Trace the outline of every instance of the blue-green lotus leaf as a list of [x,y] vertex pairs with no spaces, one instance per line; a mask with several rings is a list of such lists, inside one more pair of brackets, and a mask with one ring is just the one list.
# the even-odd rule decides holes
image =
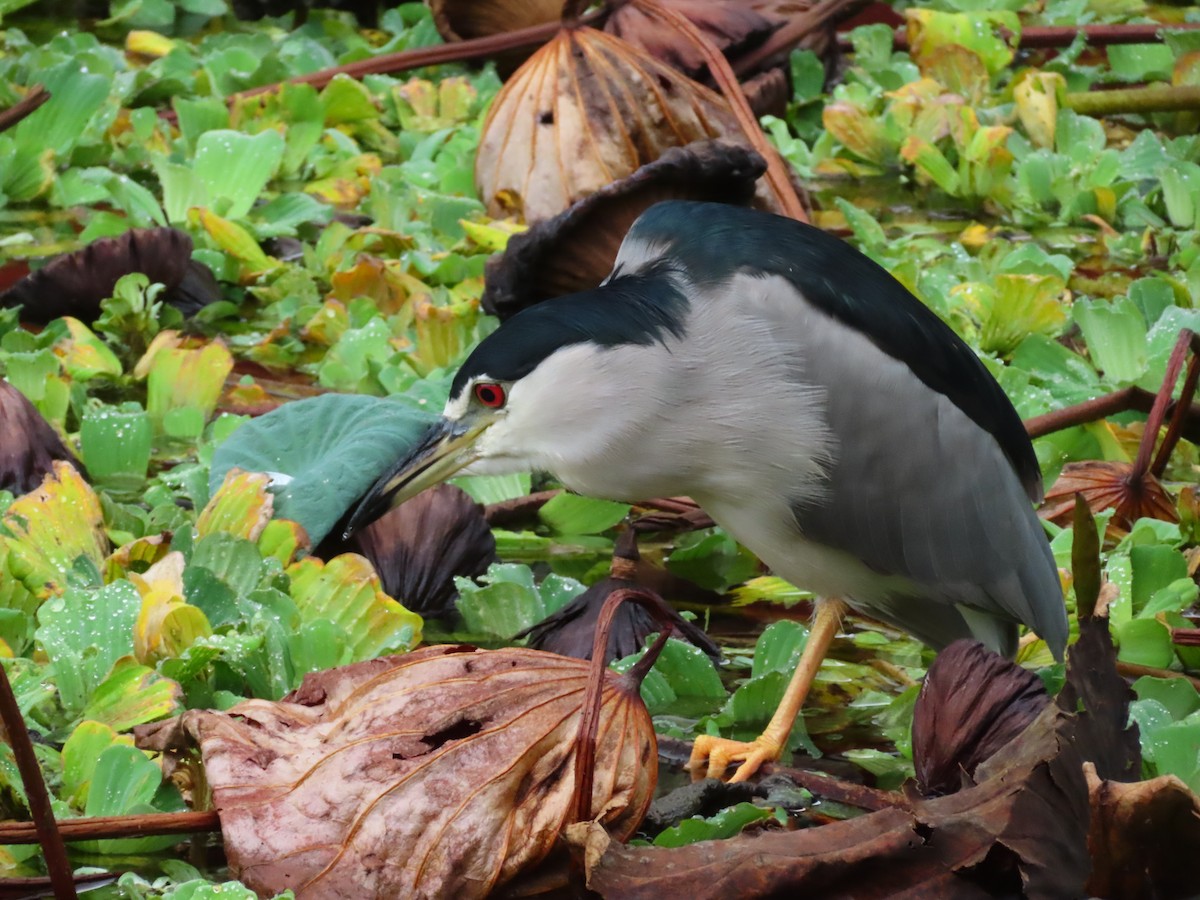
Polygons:
[[294,520],[304,527],[313,546],[318,545],[338,521],[387,468],[408,452],[436,416],[399,401],[359,395],[330,394],[291,402],[238,428],[216,451],[210,473],[210,489],[215,493],[232,467],[273,475],[274,517]]

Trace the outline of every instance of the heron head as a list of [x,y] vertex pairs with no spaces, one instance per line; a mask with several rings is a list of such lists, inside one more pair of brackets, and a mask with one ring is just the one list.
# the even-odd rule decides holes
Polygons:
[[647,355],[665,354],[666,341],[682,336],[688,301],[668,272],[646,272],[615,278],[595,290],[547,301],[516,314],[480,343],[456,373],[442,417],[430,427],[414,447],[377,481],[352,514],[347,535],[410,497],[469,468],[469,474],[501,474],[531,470],[546,471],[567,482],[571,467],[604,453],[624,421],[637,412],[631,405],[639,378],[629,365],[643,366]]

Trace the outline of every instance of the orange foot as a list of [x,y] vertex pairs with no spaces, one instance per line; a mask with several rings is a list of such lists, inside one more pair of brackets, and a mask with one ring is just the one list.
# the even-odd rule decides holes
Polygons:
[[716,736],[703,735],[696,738],[688,766],[694,781],[704,777],[721,778],[730,764],[741,763],[729,782],[742,782],[752,777],[764,763],[777,761],[782,754],[783,747],[781,742],[763,733],[752,742],[737,741]]

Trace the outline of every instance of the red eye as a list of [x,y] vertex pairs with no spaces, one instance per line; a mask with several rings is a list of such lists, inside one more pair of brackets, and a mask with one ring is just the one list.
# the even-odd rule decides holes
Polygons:
[[485,382],[479,382],[474,387],[475,398],[484,406],[493,409],[502,407],[505,403],[506,397],[504,388],[500,384]]

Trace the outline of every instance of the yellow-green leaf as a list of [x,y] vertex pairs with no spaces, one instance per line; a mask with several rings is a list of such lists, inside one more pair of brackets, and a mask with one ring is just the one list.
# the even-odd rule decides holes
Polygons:
[[108,551],[108,540],[102,529],[102,511],[98,497],[73,466],[64,461],[56,461],[52,472],[38,488],[20,497],[11,504],[0,522],[0,537],[7,535],[9,572],[21,581],[40,601],[65,590],[69,574],[79,557],[85,557],[98,571]]
[[325,562],[310,556],[286,569],[291,581],[291,593],[304,623],[325,619],[342,628],[347,633],[347,643],[355,660],[371,658],[386,652],[411,649],[421,640],[423,622],[421,618],[384,593],[377,575],[367,559],[354,554],[343,554]]
[[197,534],[200,538],[216,532],[224,532],[253,541],[258,540],[271,519],[273,510],[273,497],[268,489],[271,478],[269,474],[245,472],[239,469],[232,469],[227,473],[223,482],[199,516],[196,524]]

